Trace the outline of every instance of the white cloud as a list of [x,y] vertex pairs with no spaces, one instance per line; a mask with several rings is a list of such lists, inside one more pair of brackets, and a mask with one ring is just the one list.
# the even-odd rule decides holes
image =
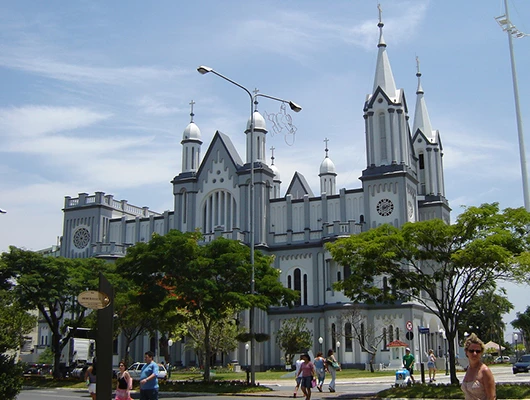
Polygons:
[[162,68],[154,66],[99,67],[94,67],[86,65],[78,65],[54,59],[49,56],[40,56],[38,49],[26,49],[27,54],[19,54],[18,49],[0,47],[3,51],[0,54],[0,66],[11,69],[24,71],[57,80],[82,83],[98,83],[110,85],[127,85],[145,81],[160,80],[170,81],[178,76],[183,75],[184,71],[177,68]]
[[40,106],[29,105],[31,106],[7,108],[0,109],[0,130],[8,137],[20,139],[22,137],[36,137],[59,132],[86,127],[95,124],[111,117],[113,114],[96,112],[91,110],[77,107],[62,107]]

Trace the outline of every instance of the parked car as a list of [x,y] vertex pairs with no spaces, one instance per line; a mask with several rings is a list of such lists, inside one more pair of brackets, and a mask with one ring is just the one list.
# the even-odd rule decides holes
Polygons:
[[517,362],[513,364],[513,365],[512,369],[514,374],[516,374],[520,372],[529,372],[530,368],[530,354],[526,354],[526,355],[521,356]]
[[496,364],[503,363],[510,363],[511,361],[510,357],[506,356],[499,356],[495,358],[493,362]]
[[[141,362],[134,362],[127,370],[133,380],[139,380],[141,371],[145,363]],[[167,371],[164,365],[160,364],[158,364],[159,369],[158,378],[158,379],[165,380],[167,377]]]

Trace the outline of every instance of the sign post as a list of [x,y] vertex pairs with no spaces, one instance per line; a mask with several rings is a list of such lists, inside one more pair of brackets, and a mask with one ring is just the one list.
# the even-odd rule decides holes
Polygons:
[[103,308],[98,309],[97,314],[96,354],[97,358],[97,370],[98,368],[96,391],[98,400],[110,400],[112,397],[112,371],[113,341],[114,296],[114,288],[101,272],[99,278],[99,292],[108,298],[108,304]]

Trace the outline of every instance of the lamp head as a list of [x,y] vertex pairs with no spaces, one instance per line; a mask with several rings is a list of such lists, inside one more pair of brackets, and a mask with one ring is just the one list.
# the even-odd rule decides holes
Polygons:
[[209,67],[205,66],[199,66],[197,69],[198,72],[203,75],[212,71],[213,69]]
[[300,112],[302,109],[302,107],[295,103],[291,101],[289,101],[289,105],[292,111],[296,112]]

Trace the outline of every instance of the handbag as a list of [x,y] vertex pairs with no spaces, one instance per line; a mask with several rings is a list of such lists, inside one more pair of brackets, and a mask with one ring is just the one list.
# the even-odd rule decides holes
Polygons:
[[311,384],[312,388],[315,388],[317,386],[316,379],[312,379]]
[[340,365],[336,362],[332,361],[334,362],[331,362],[331,366],[335,369],[340,369]]

